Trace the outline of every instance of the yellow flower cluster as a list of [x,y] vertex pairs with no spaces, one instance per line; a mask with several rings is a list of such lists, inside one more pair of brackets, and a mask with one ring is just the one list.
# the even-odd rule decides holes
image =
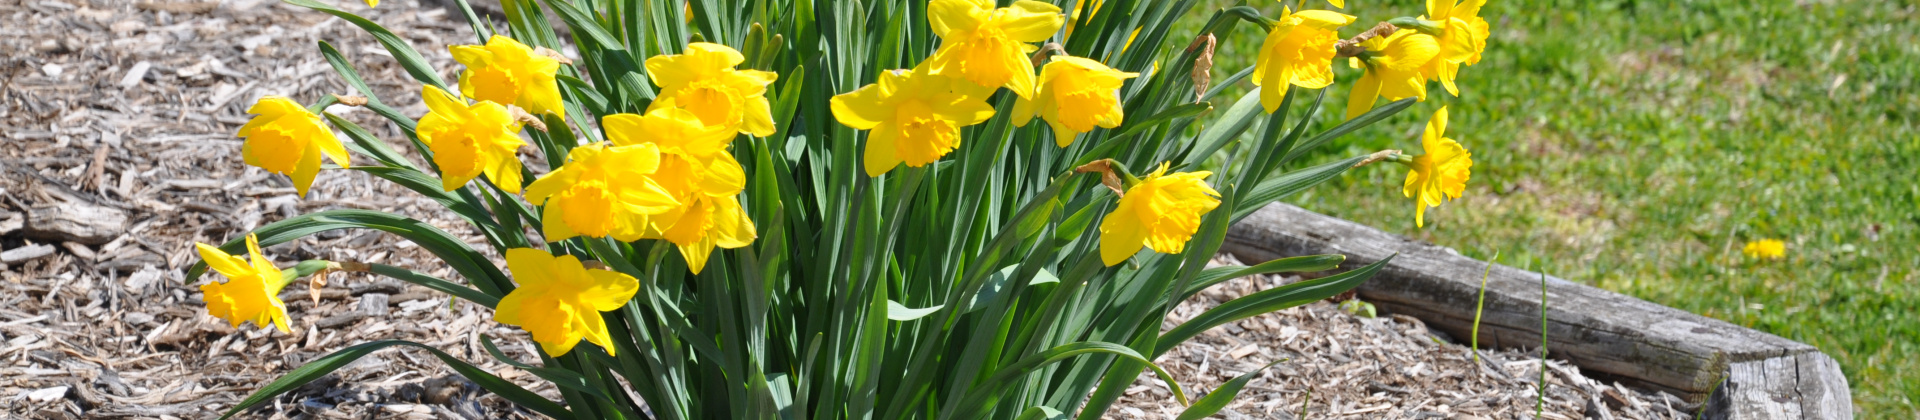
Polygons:
[[[1439,81],[1450,94],[1459,95],[1455,82],[1460,67],[1478,63],[1490,33],[1488,23],[1477,15],[1487,0],[1427,0],[1427,15],[1411,20],[1409,27],[1385,27],[1380,35],[1368,30],[1355,45],[1361,52],[1342,51],[1343,42],[1335,31],[1354,22],[1355,17],[1330,11],[1285,9],[1269,30],[1268,36],[1260,49],[1252,79],[1254,84],[1262,87],[1260,101],[1266,112],[1276,112],[1290,87],[1317,89],[1333,84],[1331,61],[1342,55],[1349,55],[1349,65],[1365,71],[1351,91],[1345,118],[1352,119],[1370,110],[1379,97],[1395,100],[1411,97],[1426,99],[1428,81]],[[1472,163],[1470,154],[1459,142],[1443,137],[1447,116],[1444,106],[1434,114],[1421,141],[1425,153],[1403,162],[1411,167],[1402,193],[1416,200],[1416,226],[1424,226],[1424,212],[1464,193]],[[1334,1],[1335,7],[1345,7],[1341,2]]]
[[[529,184],[517,151],[528,143],[520,135],[527,118],[565,118],[556,76],[562,64],[550,51],[536,50],[505,36],[494,36],[484,45],[451,46],[455,60],[466,66],[459,80],[459,96],[435,86],[422,86],[422,100],[430,111],[417,122],[415,133],[428,150],[446,191],[458,190],[481,176],[509,194],[525,191],[526,201],[542,207],[542,233],[550,243],[582,236],[621,240],[662,239],[678,246],[692,273],[699,274],[715,248],[744,248],[756,238],[755,227],[738,201],[747,177],[729,147],[739,132],[763,137],[775,131],[766,90],[778,74],[734,68],[745,60],[739,52],[720,44],[693,43],[684,54],[651,57],[644,63],[661,93],[644,115],[622,114],[606,116],[602,124],[610,141],[573,147],[564,164]],[[565,354],[583,338],[614,352],[598,312],[615,310],[638,290],[634,278],[605,270],[587,270],[577,258],[519,247],[508,251],[508,266],[521,286],[501,300],[495,320],[526,328],[550,355]],[[316,113],[284,97],[265,97],[248,111],[257,115],[237,133],[246,139],[243,153],[248,164],[291,176],[303,196],[320,168],[322,155],[346,168],[348,160],[344,147]],[[210,313],[236,324],[249,320],[287,330],[285,305],[275,296],[289,281],[262,256],[250,235],[251,264],[202,243],[201,257],[230,281],[203,285]],[[981,103],[983,120],[992,111]]]
[[[456,94],[440,86],[422,86],[422,100],[429,112],[418,120],[413,133],[426,149],[446,191],[460,190],[477,178],[539,207],[540,232],[549,243],[585,237],[632,241],[655,239],[675,244],[691,272],[699,275],[715,250],[749,246],[758,235],[740,200],[748,177],[730,147],[738,135],[767,136],[779,131],[766,94],[778,73],[739,68],[746,56],[726,45],[692,42],[683,53],[647,58],[643,66],[660,93],[641,114],[610,114],[597,121],[609,141],[575,146],[564,138],[565,161],[534,181],[518,156],[524,127],[566,121],[567,110],[556,78],[567,62],[556,52],[495,35],[483,45],[454,45],[448,50],[463,67]],[[1066,23],[1059,8],[1045,2],[1018,0],[1000,8],[991,0],[931,0],[926,10],[930,27],[942,44],[915,68],[881,72],[874,83],[832,97],[830,111],[842,125],[868,132],[862,160],[867,175],[877,178],[901,164],[922,168],[961,147],[963,128],[988,121],[997,111],[988,101],[1001,87],[1011,91],[1011,124],[1024,127],[1036,117],[1046,120],[1059,147],[1069,147],[1080,134],[1123,125],[1122,87],[1140,74],[1116,69],[1094,59],[1065,55],[1031,56]],[[1253,74],[1264,110],[1274,113],[1291,87],[1319,89],[1333,84],[1332,62],[1343,55],[1365,72],[1351,94],[1348,119],[1368,111],[1377,98],[1426,97],[1426,82],[1438,81],[1455,96],[1458,69],[1478,62],[1488,36],[1488,22],[1476,16],[1486,0],[1429,0],[1426,15],[1349,42],[1336,33],[1356,17],[1330,11],[1285,9],[1269,29]],[[637,279],[542,249],[513,248],[504,256],[518,286],[499,302],[494,320],[527,329],[549,355],[565,355],[583,339],[614,353],[616,348],[599,313],[625,306],[640,288]],[[1206,180],[1212,172],[1172,172],[1165,162],[1145,177],[1111,185],[1122,196],[1100,225],[1101,262],[1116,266],[1144,248],[1163,253],[1181,253],[1207,213],[1220,206],[1220,194]],[[285,97],[264,97],[247,111],[255,116],[239,130],[246,164],[289,177],[304,197],[326,157],[343,169],[349,166],[346,149],[318,113]],[[288,331],[286,307],[276,296],[292,280],[261,254],[256,237],[247,236],[248,260],[196,243],[201,258],[229,281],[202,285],[209,313],[237,326],[246,320]],[[1424,226],[1424,211],[1461,195],[1472,168],[1471,153],[1445,134],[1447,115],[1444,107],[1435,113],[1422,137],[1423,155],[1395,160],[1411,167],[1402,193],[1417,200],[1416,224]],[[1785,245],[1761,240],[1744,250],[1757,258],[1779,258]]]
[[618,240],[664,239],[678,246],[691,271],[699,274],[714,248],[741,248],[751,243],[757,233],[736,198],[745,187],[745,172],[728,149],[736,134],[770,135],[774,130],[765,87],[778,77],[774,73],[734,68],[745,60],[738,51],[720,44],[693,43],[684,54],[647,58],[645,65],[662,92],[644,115],[622,114],[607,116],[602,123],[612,143],[575,147],[566,164],[528,187],[527,199],[536,204],[547,203],[545,233],[548,241],[560,241],[577,236],[612,237]]
[[1118,90],[1138,73],[1120,71],[1088,58],[1054,55],[1036,77],[1034,58],[1028,56],[1039,48],[1032,44],[1052,37],[1066,22],[1058,7],[1042,2],[1021,0],[1000,9],[991,0],[933,0],[928,7],[929,24],[942,43],[932,56],[914,68],[883,72],[875,83],[832,98],[832,114],[845,126],[870,131],[863,159],[867,174],[878,177],[902,163],[917,168],[938,160],[959,147],[961,128],[987,121],[996,111],[985,101],[1001,86],[1013,92],[1016,101],[1010,117],[1013,125],[1023,127],[1037,115],[1050,123],[1059,147],[1069,146],[1077,135],[1098,127],[1117,128],[1124,120]]
[[1428,0],[1428,14],[1421,19],[1423,27],[1398,29],[1388,36],[1371,38],[1361,43],[1368,53],[1365,58],[1355,57],[1348,62],[1353,68],[1365,68],[1365,74],[1356,84],[1349,98],[1347,118],[1351,119],[1371,109],[1376,99],[1383,96],[1390,100],[1414,97],[1424,100],[1427,96],[1426,83],[1431,80],[1440,81],[1451,94],[1458,95],[1458,90],[1454,82],[1460,66],[1478,63],[1490,33],[1488,23],[1477,15],[1486,0]]

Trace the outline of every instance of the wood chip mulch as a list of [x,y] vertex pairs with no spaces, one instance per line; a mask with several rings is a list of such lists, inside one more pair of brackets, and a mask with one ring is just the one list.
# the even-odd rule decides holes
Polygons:
[[[372,38],[342,19],[269,0],[131,2],[115,0],[0,0],[0,81],[0,222],[0,359],[0,418],[212,418],[302,362],[350,345],[383,338],[425,342],[558,400],[554,387],[491,359],[478,344],[479,333],[494,337],[511,357],[536,361],[523,332],[493,323],[489,311],[411,285],[364,275],[336,275],[315,301],[299,283],[283,293],[295,325],[292,335],[244,324],[238,330],[205,314],[197,282],[188,282],[183,271],[198,260],[192,242],[222,243],[260,225],[295,215],[340,208],[384,210],[426,221],[485,249],[482,238],[436,204],[391,183],[355,171],[323,170],[306,199],[298,198],[287,178],[243,165],[236,130],[247,121],[246,109],[261,95],[283,95],[307,103],[329,94],[352,94],[317,52],[316,41],[327,40],[353,62],[382,99],[411,115],[424,115],[417,87]],[[244,418],[529,418],[534,416],[476,388],[422,351],[385,349]],[[413,243],[377,231],[334,231],[265,250],[282,267],[310,257],[385,263],[451,279],[453,273]],[[450,79],[457,68],[444,45],[476,42],[463,23],[440,8],[390,0],[371,12],[359,1],[335,3],[367,15],[405,37]],[[396,130],[366,110],[336,106],[329,109],[387,139],[402,139]],[[403,140],[395,146],[416,159]]]
[[[1558,360],[1547,360],[1547,389],[1543,399],[1537,389],[1542,368],[1538,352],[1483,350],[1476,365],[1471,350],[1414,318],[1398,315],[1369,318],[1348,313],[1332,302],[1323,301],[1222,325],[1178,346],[1157,360],[1196,398],[1238,376],[1277,361],[1247,384],[1238,398],[1216,417],[1230,419],[1367,419],[1378,418],[1501,419],[1690,419],[1697,407],[1667,393],[1654,394],[1585,377],[1575,367]],[[1170,329],[1206,310],[1245,295],[1298,281],[1299,277],[1262,275],[1233,280],[1213,287],[1175,307],[1162,329]],[[1148,371],[1129,388],[1111,418],[1158,419],[1176,417],[1182,410],[1168,389]],[[1239,264],[1224,254],[1214,261],[1218,264]]]
[[[211,418],[305,361],[357,343],[383,338],[424,342],[557,400],[555,387],[488,357],[478,344],[482,333],[494,338],[512,358],[537,360],[524,332],[492,323],[489,311],[402,283],[358,275],[338,275],[314,298],[297,285],[283,294],[295,326],[292,335],[247,324],[237,329],[205,314],[199,290],[183,273],[197,259],[192,242],[221,243],[272,220],[329,209],[354,208],[394,212],[434,224],[485,250],[484,241],[452,214],[396,185],[353,171],[323,170],[307,198],[296,197],[288,180],[242,164],[236,130],[247,121],[246,108],[262,95],[285,95],[302,102],[350,92],[317,53],[316,41],[329,41],[354,63],[381,99],[410,115],[423,115],[417,86],[367,34],[340,19],[267,0],[0,0],[0,142],[0,408],[0,418]],[[1532,418],[1540,363],[1519,352],[1486,353],[1476,366],[1464,348],[1434,337],[1414,319],[1355,317],[1323,303],[1229,324],[1176,348],[1159,361],[1197,394],[1273,360],[1287,360],[1265,370],[1220,418]],[[537,417],[475,387],[424,352],[402,349],[381,351],[246,415],[252,418],[496,419]],[[1573,367],[1550,361],[1544,418],[1676,418],[1689,410],[1676,399],[1586,379]],[[393,264],[449,279],[456,276],[417,246],[381,232],[335,231],[266,249],[279,266],[316,257]],[[412,0],[389,0],[370,12],[358,1],[331,0],[405,37],[451,81],[457,68],[443,46],[476,42],[459,17]],[[1110,418],[1170,418],[1179,411],[1166,389],[1147,376],[1130,389]],[[1262,276],[1225,283],[1176,308],[1168,328],[1208,307],[1288,279]],[[396,130],[365,110],[336,106],[332,111],[388,139],[401,138]],[[417,159],[403,141],[395,147]]]

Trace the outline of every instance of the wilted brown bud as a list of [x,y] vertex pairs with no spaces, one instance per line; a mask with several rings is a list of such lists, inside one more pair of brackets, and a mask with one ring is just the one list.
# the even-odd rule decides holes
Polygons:
[[510,105],[508,108],[510,113],[516,121],[526,125],[532,127],[536,130],[543,132],[547,132],[547,127],[542,119],[536,116],[526,112],[524,109]]
[[555,59],[556,60],[563,64],[572,65],[574,61],[557,51],[544,47],[537,47],[535,50],[535,54]]
[[337,102],[344,105],[353,106],[364,106],[369,103],[368,98],[362,96],[346,95],[337,95],[333,95]]
[[1195,40],[1188,50],[1200,49],[1200,53],[1196,59],[1192,73],[1192,79],[1195,89],[1195,103],[1204,100],[1204,95],[1211,83],[1210,71],[1214,64],[1213,59],[1217,40],[1213,34],[1209,33]]

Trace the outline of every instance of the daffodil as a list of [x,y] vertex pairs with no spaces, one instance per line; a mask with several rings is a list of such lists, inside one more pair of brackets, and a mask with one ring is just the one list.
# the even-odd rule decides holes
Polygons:
[[837,95],[831,99],[831,111],[839,122],[855,129],[870,130],[864,155],[865,170],[871,176],[879,176],[903,162],[912,167],[920,167],[935,161],[958,147],[961,140],[961,128],[983,122],[992,117],[994,109],[984,101],[990,92],[966,82],[932,74],[925,64],[912,70],[894,70],[882,73],[878,81],[852,92]]
[[371,8],[376,8],[379,2],[379,0],[365,0],[365,1],[369,6]]
[[1118,71],[1094,60],[1061,55],[1053,57],[1041,72],[1039,89],[1033,99],[1017,98],[1013,109],[1012,124],[1023,127],[1037,114],[1046,120],[1054,130],[1056,142],[1061,148],[1070,145],[1077,134],[1091,131],[1096,127],[1115,128],[1121,124],[1124,117],[1117,90],[1129,79],[1137,77],[1138,73]]
[[646,115],[616,114],[605,117],[603,121],[610,141],[621,146],[648,143],[655,144],[663,153],[680,154],[703,158],[726,154],[736,134],[729,126],[706,123],[695,112],[676,106],[672,98],[662,98],[653,103],[659,106],[650,108]]
[[1355,21],[1354,16],[1321,10],[1305,10],[1295,14],[1288,7],[1269,32],[1259,52],[1252,79],[1254,84],[1262,87],[1260,101],[1268,114],[1277,110],[1290,86],[1314,89],[1324,88],[1333,83],[1332,63],[1339,40],[1336,30]]
[[690,111],[708,125],[728,127],[739,132],[762,137],[772,135],[775,131],[769,100],[765,97],[766,87],[778,78],[778,74],[766,71],[735,69],[746,60],[741,53],[725,45],[709,43],[691,43],[684,54],[655,56],[644,61],[649,76],[661,89],[660,98],[650,105],[649,110],[667,106],[677,106]]
[[1414,96],[1423,101],[1426,96],[1426,81],[1420,70],[1438,55],[1439,48],[1437,39],[1433,36],[1411,29],[1401,29],[1388,36],[1371,38],[1361,43],[1367,50],[1366,58],[1355,57],[1349,62],[1354,68],[1365,68],[1365,73],[1355,85],[1350,95],[1346,118],[1351,119],[1360,115],[1371,109],[1376,99],[1384,95],[1390,101]]
[[680,108],[670,106],[649,111],[646,115],[616,114],[604,118],[603,124],[613,144],[621,146],[649,144],[658,148],[662,156],[660,166],[652,178],[678,200],[697,193],[712,196],[732,196],[744,189],[745,179],[744,170],[727,150],[736,133],[727,127],[706,125],[691,112]]
[[1762,239],[1755,241],[1749,242],[1744,245],[1742,252],[1750,258],[1764,260],[1775,260],[1785,258],[1786,245],[1783,241],[1776,239]]
[[660,154],[657,146],[650,144],[623,146],[608,146],[602,142],[574,148],[568,155],[568,163],[527,186],[526,197],[533,205],[545,205],[543,232],[549,242],[555,242],[582,235],[592,237],[611,237],[623,241],[639,240],[647,231],[650,216],[666,212],[680,203],[651,177],[660,166]]
[[1344,9],[1344,0],[1328,0],[1330,5],[1335,7]]
[[1174,254],[1182,252],[1186,243],[1198,230],[1202,216],[1220,204],[1219,193],[1204,181],[1212,172],[1204,171],[1167,174],[1168,165],[1163,163],[1158,169],[1128,188],[1113,212],[1107,215],[1101,224],[1100,251],[1103,262],[1110,267],[1124,261],[1145,246],[1162,253]]
[[526,45],[505,36],[493,35],[485,45],[457,45],[449,47],[453,58],[466,67],[460,78],[459,83],[463,96],[475,100],[515,105],[533,114],[548,114],[564,119],[565,113],[555,76],[562,64],[557,60],[537,53]]
[[603,119],[609,137],[615,145],[649,144],[659,148],[661,155],[660,164],[652,178],[680,204],[665,212],[651,217],[646,238],[665,239],[679,247],[692,272],[698,275],[715,246],[730,249],[747,246],[756,236],[755,229],[734,196],[744,189],[745,179],[744,170],[727,150],[735,134],[731,128],[706,125],[690,111],[672,106],[651,109],[646,115],[618,114]]
[[700,273],[714,248],[736,249],[750,245],[757,235],[754,225],[734,196],[722,196],[695,194],[673,211],[656,218],[664,222],[656,222],[660,237],[676,245],[694,274]]
[[1010,7],[996,8],[993,0],[933,0],[928,7],[929,20],[934,34],[942,39],[942,44],[928,60],[934,74],[954,76],[987,88],[1006,87],[1021,97],[1030,97],[1035,89],[1035,76],[1033,66],[1028,54],[1038,49],[1029,43],[1045,41],[1060,29],[1064,21],[1059,8],[1050,4],[1028,0],[1015,1]]
[[1454,0],[1430,0],[1428,4],[1428,15],[1423,17],[1441,23],[1442,28],[1441,35],[1437,38],[1439,50],[1435,58],[1421,68],[1423,78],[1440,81],[1450,94],[1457,96],[1459,91],[1454,81],[1461,65],[1471,65],[1479,62],[1490,32],[1488,23],[1477,15],[1486,0],[1463,0],[1456,4]]
[[494,313],[494,321],[504,324],[519,326],[528,331],[548,355],[556,357],[567,354],[583,339],[604,348],[610,357],[617,354],[601,312],[618,310],[638,292],[639,282],[632,276],[604,269],[587,269],[578,258],[571,255],[553,256],[547,252],[528,248],[513,248],[506,252],[507,265],[518,287],[500,300]]
[[349,159],[345,148],[329,128],[322,124],[321,117],[288,98],[279,96],[265,96],[249,108],[247,113],[256,114],[236,134],[244,138],[243,157],[246,164],[258,167],[273,173],[289,175],[299,194],[304,197],[321,167],[321,156],[324,155],[343,168],[349,166]]
[[251,262],[229,254],[216,247],[202,243],[195,243],[198,254],[215,271],[228,278],[226,283],[210,282],[200,286],[210,315],[226,320],[234,327],[251,320],[258,326],[264,327],[270,324],[283,332],[290,333],[285,302],[279,299],[278,294],[291,280],[262,255],[256,235],[249,233],[245,240]]
[[1429,208],[1438,206],[1451,199],[1461,196],[1469,179],[1472,163],[1471,154],[1459,143],[1453,139],[1444,137],[1448,117],[1447,110],[1443,107],[1433,115],[1422,136],[1423,154],[1412,159],[1410,171],[1403,187],[1403,195],[1416,199],[1416,226],[1424,227],[1424,212]]
[[519,193],[522,182],[522,165],[517,156],[516,150],[527,143],[518,136],[521,126],[503,105],[489,101],[483,101],[469,105],[463,100],[430,85],[424,87],[422,97],[430,111],[417,125],[418,138],[434,153],[433,159],[441,171],[444,191],[454,191],[474,178],[483,174],[503,190],[512,193]]

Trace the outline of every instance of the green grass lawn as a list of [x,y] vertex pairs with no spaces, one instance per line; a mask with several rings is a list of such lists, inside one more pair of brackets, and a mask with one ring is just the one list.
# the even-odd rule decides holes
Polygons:
[[[1551,1],[1492,1],[1481,14],[1494,28],[1483,63],[1461,70],[1461,98],[1450,97],[1434,82],[1429,99],[1402,115],[1350,136],[1334,152],[1344,157],[1391,147],[1419,154],[1418,133],[1432,111],[1446,104],[1452,116],[1448,132],[1473,152],[1474,172],[1466,197],[1429,212],[1425,230],[1414,227],[1413,202],[1399,193],[1406,172],[1396,165],[1376,165],[1291,200],[1305,207],[1458,249],[1467,255],[1524,266],[1816,345],[1839,360],[1852,384],[1854,401],[1863,418],[1914,418],[1920,410],[1920,197],[1920,19],[1912,2],[1835,0]],[[1424,13],[1423,1],[1349,0],[1345,12],[1361,19],[1341,34],[1349,36],[1381,20]],[[1220,41],[1217,76],[1250,66],[1263,35],[1244,25]],[[1341,66],[1320,118],[1326,127],[1338,121],[1356,72]],[[1778,238],[1788,243],[1786,259],[1755,261],[1740,252],[1745,241]],[[1218,1],[1193,12],[1195,22],[1230,2]],[[1254,2],[1268,16],[1277,16],[1281,3]],[[1308,0],[1309,8],[1328,8],[1324,0]]]

